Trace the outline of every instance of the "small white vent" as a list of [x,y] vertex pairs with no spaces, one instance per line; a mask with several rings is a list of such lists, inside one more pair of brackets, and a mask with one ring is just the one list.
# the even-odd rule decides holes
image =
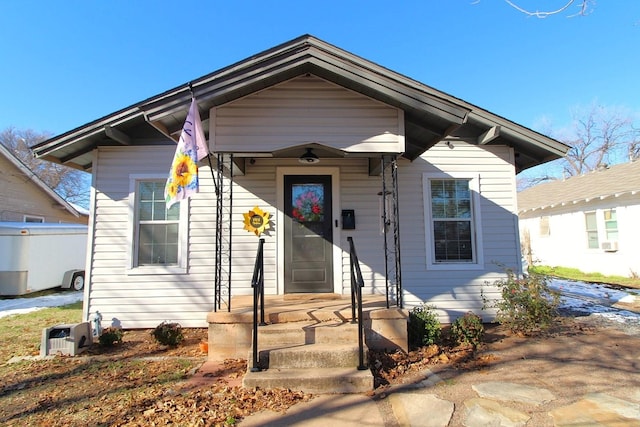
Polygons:
[[605,251],[606,252],[614,252],[618,250],[618,242],[616,241],[605,241],[601,243],[601,249]]

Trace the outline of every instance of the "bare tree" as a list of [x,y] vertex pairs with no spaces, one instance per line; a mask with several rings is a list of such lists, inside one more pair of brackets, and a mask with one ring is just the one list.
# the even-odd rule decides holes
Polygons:
[[630,160],[636,160],[640,158],[640,138],[637,137],[640,133],[640,129],[634,127],[633,129],[634,133],[635,133],[636,137],[633,141],[629,143],[628,150],[628,155]]
[[634,121],[633,115],[628,111],[621,108],[599,106],[594,104],[584,107],[578,107],[572,112],[573,120],[571,127],[561,131],[554,131],[550,125],[545,125],[546,129],[541,132],[563,142],[571,147],[565,157],[528,170],[517,176],[517,186],[519,191],[544,182],[577,175],[619,163],[640,158],[640,129]]
[[572,147],[564,158],[563,165],[564,174],[570,176],[579,175],[598,168],[628,160],[629,157],[637,156],[640,145],[640,132],[634,125],[632,117],[619,109],[591,105],[588,109],[582,112],[574,112],[573,131],[574,137],[563,141]]
[[11,127],[0,132],[0,143],[9,149],[12,153],[44,182],[68,202],[87,207],[89,200],[89,174],[58,164],[34,158],[31,152],[30,147],[48,138],[50,135],[46,133],[38,133],[30,129],[20,130]]
[[517,191],[521,191],[525,189],[546,182],[553,181],[559,178],[547,172],[531,176],[518,176],[516,184],[517,186]]

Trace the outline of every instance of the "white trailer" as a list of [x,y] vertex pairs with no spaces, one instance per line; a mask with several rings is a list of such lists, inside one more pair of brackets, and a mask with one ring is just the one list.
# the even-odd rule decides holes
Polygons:
[[80,224],[34,223],[0,222],[0,296],[13,296],[58,287],[71,289],[79,291],[84,288],[84,274],[86,259],[88,226]]

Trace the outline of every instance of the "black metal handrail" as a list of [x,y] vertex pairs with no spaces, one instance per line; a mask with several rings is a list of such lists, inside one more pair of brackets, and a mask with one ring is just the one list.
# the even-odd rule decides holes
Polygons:
[[251,370],[253,373],[261,370],[259,366],[258,337],[258,305],[260,305],[260,325],[265,325],[264,318],[264,262],[263,249],[265,238],[260,238],[251,285],[253,289],[253,364]]
[[[359,262],[352,237],[348,236],[347,239],[349,243],[350,267],[352,311],[352,323],[358,323],[358,339],[359,363],[358,370],[366,370],[367,368],[364,363],[364,341],[363,318],[362,295],[362,289],[364,286],[364,282],[361,271]],[[356,307],[357,309],[357,317],[356,314]]]

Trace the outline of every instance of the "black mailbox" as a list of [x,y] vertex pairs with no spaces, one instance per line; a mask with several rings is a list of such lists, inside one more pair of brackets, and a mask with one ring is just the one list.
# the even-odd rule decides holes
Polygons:
[[353,209],[344,209],[346,210],[342,210],[342,228],[345,229],[355,229],[355,214]]

